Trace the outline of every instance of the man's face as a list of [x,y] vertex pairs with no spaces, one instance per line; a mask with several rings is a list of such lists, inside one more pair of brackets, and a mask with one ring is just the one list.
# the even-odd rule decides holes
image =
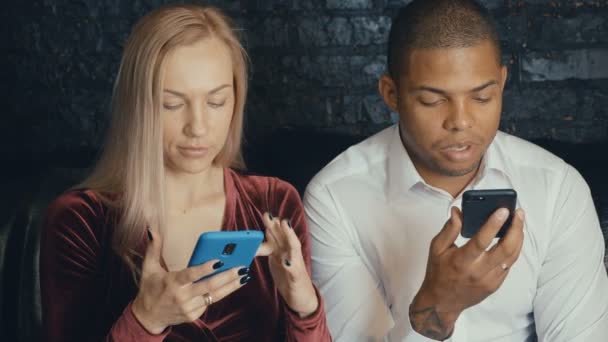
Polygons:
[[[484,153],[494,137],[499,125],[502,103],[502,94],[506,77],[506,68],[499,64],[496,49],[490,41],[482,41],[474,47],[438,49],[415,49],[410,54],[397,86],[392,80],[381,80],[380,88],[388,105],[400,114],[400,127],[402,140],[419,173],[423,176],[463,176],[476,171]],[[382,82],[390,82],[394,85],[393,96],[382,90]]]

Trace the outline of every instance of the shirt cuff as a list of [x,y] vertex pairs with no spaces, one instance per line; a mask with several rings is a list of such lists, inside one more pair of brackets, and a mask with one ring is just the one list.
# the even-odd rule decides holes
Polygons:
[[168,336],[171,331],[171,327],[169,327],[160,334],[156,335],[150,333],[145,328],[138,320],[132,312],[132,301],[125,309],[121,316],[112,328],[111,334],[114,341],[132,341],[161,342]]
[[286,303],[284,303],[287,320],[290,326],[294,327],[296,330],[303,331],[311,330],[315,328],[325,319],[324,304],[322,297],[319,292],[315,285],[313,286],[318,303],[318,307],[313,313],[306,317],[301,318],[299,314],[291,309]]

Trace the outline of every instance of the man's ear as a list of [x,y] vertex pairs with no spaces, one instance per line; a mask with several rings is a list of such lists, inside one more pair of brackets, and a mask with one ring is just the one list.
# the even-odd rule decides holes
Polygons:
[[385,74],[386,75],[382,75],[378,82],[378,86],[379,92],[385,103],[389,108],[393,112],[398,113],[398,91],[397,86],[393,79],[389,76]]
[[501,68],[501,78],[502,76],[501,85],[501,90],[505,91],[504,90],[505,86],[508,76],[508,70],[506,65],[503,65]]

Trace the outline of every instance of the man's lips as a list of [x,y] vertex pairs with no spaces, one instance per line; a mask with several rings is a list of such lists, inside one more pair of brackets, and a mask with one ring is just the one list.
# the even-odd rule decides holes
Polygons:
[[479,145],[475,143],[469,141],[460,142],[447,144],[440,148],[440,153],[447,159],[452,162],[466,162],[472,159],[476,154],[477,149]]
[[479,144],[472,141],[463,141],[461,142],[454,142],[442,144],[440,148],[441,150],[460,149],[470,146],[480,145]]

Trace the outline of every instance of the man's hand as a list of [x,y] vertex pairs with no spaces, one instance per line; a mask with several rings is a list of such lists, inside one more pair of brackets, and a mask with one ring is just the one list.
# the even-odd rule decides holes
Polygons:
[[430,247],[425,278],[422,285],[409,308],[409,315],[412,326],[417,332],[427,337],[439,340],[447,339],[452,333],[456,320],[464,310],[481,302],[500,287],[507,275],[510,267],[518,259],[523,243],[524,212],[520,209],[516,210],[512,223],[504,237],[493,248],[488,249],[493,239],[508,217],[509,211],[503,208],[496,211],[478,232],[466,244],[459,248],[454,243],[460,233],[462,225],[462,214],[458,208],[452,207],[451,216],[438,235],[433,238]]

